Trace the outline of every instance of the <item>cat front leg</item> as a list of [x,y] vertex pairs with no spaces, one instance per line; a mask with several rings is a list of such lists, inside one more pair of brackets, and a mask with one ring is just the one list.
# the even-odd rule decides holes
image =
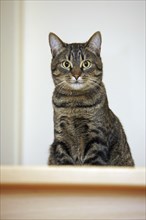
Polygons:
[[89,142],[86,146],[84,152],[84,164],[87,165],[108,165],[109,156],[108,147],[104,141],[97,138],[98,139],[94,139]]
[[135,165],[132,157],[128,143],[123,142],[121,143],[118,142],[118,143],[111,147],[110,151],[110,155],[109,164],[112,166],[133,166]]
[[64,142],[54,141],[54,142],[51,147],[50,150],[50,154],[48,162],[49,165],[73,165],[74,163],[74,162],[70,154],[69,150],[67,146]]

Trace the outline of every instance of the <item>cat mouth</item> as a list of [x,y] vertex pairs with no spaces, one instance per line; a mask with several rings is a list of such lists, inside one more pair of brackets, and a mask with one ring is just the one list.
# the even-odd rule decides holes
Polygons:
[[76,80],[73,76],[70,82],[71,89],[72,88],[76,90],[80,89],[84,87],[84,83],[81,77],[80,77],[77,79]]
[[72,82],[72,84],[83,84],[83,82],[75,81],[76,82]]
[[82,83],[77,81],[70,84],[70,85],[73,89],[78,90],[84,87],[84,83]]

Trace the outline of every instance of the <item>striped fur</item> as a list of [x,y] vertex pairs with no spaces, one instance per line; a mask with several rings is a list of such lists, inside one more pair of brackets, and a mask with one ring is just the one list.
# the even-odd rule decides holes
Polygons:
[[125,133],[119,120],[109,108],[106,92],[102,80],[103,69],[102,66],[102,61],[100,56],[101,40],[101,36],[99,32],[97,32],[85,43],[81,43],[66,44],[54,34],[50,33],[49,38],[50,48],[51,46],[52,58],[51,69],[55,87],[52,100],[54,109],[54,141],[50,149],[50,154],[48,162],[51,165],[105,165],[128,166],[134,166],[134,163],[126,137]]

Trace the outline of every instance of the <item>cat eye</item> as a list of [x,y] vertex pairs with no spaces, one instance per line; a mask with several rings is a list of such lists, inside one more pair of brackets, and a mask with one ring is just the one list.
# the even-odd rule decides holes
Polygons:
[[62,62],[62,67],[68,70],[70,70],[71,67],[72,69],[72,63],[69,61],[67,60]]
[[82,61],[80,65],[81,68],[85,69],[89,69],[90,68],[92,64],[89,60],[84,60],[86,61]]

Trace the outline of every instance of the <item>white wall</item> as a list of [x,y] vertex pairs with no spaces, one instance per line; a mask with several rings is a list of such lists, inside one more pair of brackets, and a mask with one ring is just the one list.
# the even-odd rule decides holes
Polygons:
[[102,50],[101,54],[104,66],[104,81],[107,91],[110,106],[120,119],[125,129],[132,152],[137,166],[145,166],[145,135],[144,131],[145,113],[145,70],[144,61],[145,55],[144,51],[145,45],[145,20],[144,1],[69,1],[23,1],[22,6],[23,10],[22,17],[22,43],[23,59],[22,72],[23,76],[22,99],[23,105],[22,118],[21,163],[26,165],[45,164],[47,163],[49,145],[53,142],[53,111],[51,101],[52,93],[54,88],[50,70],[51,55],[48,43],[48,32],[54,32],[60,36],[65,42],[84,42],[96,31],[101,31],[103,39]]
[[0,12],[1,18],[0,20],[1,24],[0,39],[1,37],[0,58],[1,63],[0,66],[1,78],[0,82],[1,86],[1,106],[0,110],[1,114],[0,113],[1,118],[0,123],[1,121],[0,151],[0,159],[2,164],[18,164],[20,161],[20,141],[21,137],[20,122],[20,114],[21,104],[20,98],[21,76],[20,65],[21,67],[20,46],[20,19],[20,5],[18,1],[0,1]]

